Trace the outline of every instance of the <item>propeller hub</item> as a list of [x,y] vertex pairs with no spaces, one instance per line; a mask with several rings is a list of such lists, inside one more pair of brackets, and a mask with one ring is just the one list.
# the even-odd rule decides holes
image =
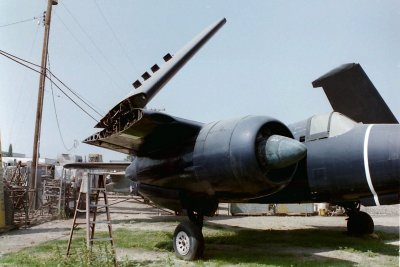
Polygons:
[[287,167],[296,163],[305,157],[307,150],[306,146],[296,140],[284,136],[276,135],[271,135],[265,143],[265,157],[268,167],[274,169],[278,169]]

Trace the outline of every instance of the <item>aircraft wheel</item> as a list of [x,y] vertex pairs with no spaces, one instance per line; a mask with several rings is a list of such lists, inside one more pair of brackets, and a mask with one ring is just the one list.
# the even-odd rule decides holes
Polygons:
[[369,214],[359,211],[361,212],[355,212],[349,215],[349,217],[347,220],[347,229],[350,234],[358,235],[371,234],[374,232],[374,224],[373,220]]
[[181,259],[186,260],[192,260],[197,259],[203,256],[204,248],[204,240],[203,235],[200,228],[193,222],[187,221],[188,222],[183,222],[178,225],[175,230],[174,235],[173,242],[173,246],[176,256]]

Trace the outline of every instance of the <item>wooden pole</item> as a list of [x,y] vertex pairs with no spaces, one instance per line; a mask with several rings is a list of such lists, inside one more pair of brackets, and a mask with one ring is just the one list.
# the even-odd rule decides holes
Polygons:
[[41,67],[41,73],[39,82],[39,86],[37,104],[36,119],[34,137],[32,157],[32,164],[31,175],[30,188],[34,190],[35,194],[31,194],[31,204],[34,204],[33,207],[36,207],[36,201],[38,190],[39,184],[38,186],[37,172],[38,160],[40,144],[40,138],[42,117],[44,93],[46,76],[47,62],[48,51],[48,47],[50,28],[52,5],[56,5],[58,1],[52,0],[48,0],[47,9],[45,15],[45,21],[44,26],[45,26],[43,46],[42,52]]

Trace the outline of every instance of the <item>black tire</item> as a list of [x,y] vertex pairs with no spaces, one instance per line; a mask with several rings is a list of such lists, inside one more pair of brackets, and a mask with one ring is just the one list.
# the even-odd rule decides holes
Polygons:
[[194,260],[199,258],[203,256],[204,248],[204,240],[203,235],[200,228],[194,223],[189,221],[187,221],[179,224],[176,228],[174,234],[173,242],[173,246],[176,256],[181,259],[186,260]]
[[370,215],[364,212],[355,212],[351,214],[347,220],[347,229],[349,233],[355,235],[359,235],[372,234],[374,231],[374,224],[373,220]]

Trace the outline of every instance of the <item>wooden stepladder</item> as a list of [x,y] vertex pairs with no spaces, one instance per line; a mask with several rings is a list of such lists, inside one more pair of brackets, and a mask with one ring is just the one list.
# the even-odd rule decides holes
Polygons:
[[[68,257],[70,254],[70,250],[74,232],[78,225],[82,224],[86,224],[86,241],[87,249],[91,251],[95,241],[109,241],[111,245],[111,249],[114,256],[114,264],[116,267],[116,257],[112,235],[112,227],[107,194],[105,184],[106,174],[102,173],[88,173],[82,180],[72,225],[69,238],[67,252]],[[108,237],[96,238],[95,236],[96,224],[106,224],[108,229]],[[97,220],[97,213],[99,208],[104,208],[105,210],[106,220]],[[85,213],[86,217],[84,222],[78,222],[77,219],[79,213]],[[100,203],[101,196],[103,199],[103,204]],[[83,210],[82,206],[86,207]]]

